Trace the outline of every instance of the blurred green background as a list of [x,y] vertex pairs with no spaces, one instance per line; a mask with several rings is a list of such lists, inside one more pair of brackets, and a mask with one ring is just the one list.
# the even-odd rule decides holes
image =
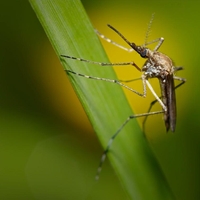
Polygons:
[[[0,174],[0,199],[128,199],[112,169],[107,161],[104,166],[100,181],[96,183],[94,177],[102,151],[101,147],[72,89],[65,73],[31,7],[27,1],[18,0],[11,3],[7,1],[1,1],[0,6],[1,33],[0,78]],[[196,1],[154,1],[118,0],[112,1],[98,0],[94,1],[84,0],[82,2],[94,26],[105,35],[119,43],[124,44],[105,24],[109,23],[119,30],[129,39],[138,44],[143,44],[148,24],[153,12],[155,16],[148,41],[162,36],[166,39],[160,50],[170,56],[177,66],[184,66],[184,71],[178,72],[178,75],[187,79],[187,83],[177,90],[178,115],[176,132],[166,134],[161,116],[151,117],[146,124],[147,137],[173,191],[178,199],[184,200],[191,199],[200,199],[200,119],[199,115],[200,111],[199,79],[199,53],[198,49],[200,45],[199,32],[200,32],[199,13],[200,2]],[[144,61],[135,54],[129,54],[109,44],[102,42],[112,62],[133,60],[141,67]],[[146,111],[153,97],[150,93],[148,99],[142,99],[129,92],[125,91],[135,113],[141,113]],[[120,79],[130,79],[141,75],[131,68],[117,67],[116,71]],[[130,85],[141,90],[141,83],[135,83]],[[160,109],[158,105],[155,109]]]

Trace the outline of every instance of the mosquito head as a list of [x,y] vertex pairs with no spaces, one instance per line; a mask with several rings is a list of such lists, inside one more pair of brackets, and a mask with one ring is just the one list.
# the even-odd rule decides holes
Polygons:
[[148,58],[147,54],[148,52],[147,53],[147,48],[140,46],[138,46],[134,43],[132,43],[125,38],[119,31],[112,26],[108,24],[109,29],[110,28],[114,31],[128,44],[143,58]]
[[131,43],[131,47],[139,54],[141,54],[139,55],[143,58],[148,58],[147,53],[148,55],[148,49],[144,47],[135,45],[135,43]]

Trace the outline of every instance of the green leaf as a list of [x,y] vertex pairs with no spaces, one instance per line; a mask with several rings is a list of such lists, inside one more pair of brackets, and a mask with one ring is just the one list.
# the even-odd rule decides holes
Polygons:
[[[46,33],[63,65],[64,69],[69,69],[75,72],[87,75],[113,79],[117,79],[112,67],[99,66],[73,60],[67,59],[61,59],[60,55],[67,55],[102,62],[108,62],[107,57],[98,38],[95,33],[93,28],[84,9],[79,0],[75,0],[71,1],[67,0],[29,0]],[[115,139],[108,155],[109,159],[119,178],[123,186],[129,195],[131,199],[153,199],[155,200],[174,199],[173,195],[153,154],[138,125],[136,120],[131,120]],[[109,83],[101,81],[97,81],[73,75],[69,75],[72,84],[83,106],[104,149],[112,135],[116,132],[123,123],[132,112],[121,87],[116,84]]]

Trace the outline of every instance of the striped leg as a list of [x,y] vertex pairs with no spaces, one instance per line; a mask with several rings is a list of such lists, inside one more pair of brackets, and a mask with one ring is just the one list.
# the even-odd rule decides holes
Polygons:
[[[145,77],[143,77],[141,78],[143,83],[143,93],[141,93],[131,88],[117,80],[115,80],[104,78],[95,77],[82,74],[69,70],[66,71],[69,73],[71,73],[76,75],[79,76],[86,78],[95,80],[99,80],[113,83],[117,84],[135,93],[140,96],[145,97],[146,97],[146,84]],[[80,58],[78,58],[70,56],[64,55],[60,55],[63,57],[71,59],[76,60],[93,64],[96,64],[102,66],[114,66],[119,65],[117,66],[126,65],[130,65],[134,66],[137,70],[141,71],[141,70],[134,62],[130,62],[114,63],[107,63],[92,61]]]
[[61,55],[61,57],[65,57],[66,58],[75,60],[89,63],[98,65],[103,66],[117,66],[130,65],[134,66],[137,70],[141,72],[141,70],[133,61],[131,62],[125,62],[113,63],[109,63],[99,62],[88,60],[82,58],[72,57],[74,56]]
[[135,50],[132,48],[127,48],[115,42],[108,38],[104,35],[99,32],[99,31],[95,29],[96,34],[100,36],[98,37],[100,37],[109,43],[110,43],[124,50],[129,52],[133,52]]
[[147,116],[152,115],[160,114],[164,112],[165,111],[155,111],[157,112],[146,113],[134,115],[129,116],[124,122],[122,125],[117,131],[110,139],[108,143],[106,148],[105,149],[101,158],[99,166],[97,170],[97,172],[95,178],[97,181],[99,178],[99,176],[102,169],[102,166],[106,158],[108,151],[109,153],[109,149],[110,149],[113,142],[116,137],[121,131],[130,120],[135,118]]
[[97,77],[91,76],[86,75],[82,74],[69,70],[67,70],[67,73],[71,73],[75,75],[90,79],[102,81],[104,81],[117,84],[131,91],[140,96],[145,97],[146,97],[146,87],[145,78],[143,81],[143,93],[141,93],[133,89],[117,80],[104,78]]
[[[133,52],[135,50],[132,48],[127,48],[119,44],[108,38],[104,35],[99,32],[99,31],[95,29],[95,31],[99,36],[100,37],[109,43],[110,43],[124,50],[129,52]],[[156,39],[149,42],[145,42],[145,44],[140,46],[147,46],[154,43],[159,42],[158,44],[154,49],[154,51],[158,50],[164,41],[164,38],[161,37],[161,38]]]
[[127,80],[118,80],[121,82],[125,82],[126,83],[135,81],[140,80],[142,80],[141,76],[140,78],[131,79]]

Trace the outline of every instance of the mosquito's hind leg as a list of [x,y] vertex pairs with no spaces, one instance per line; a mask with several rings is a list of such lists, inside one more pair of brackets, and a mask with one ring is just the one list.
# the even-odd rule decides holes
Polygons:
[[[158,102],[157,99],[151,102],[148,110],[147,113],[151,113],[150,112],[152,108],[155,104],[156,103]],[[145,136],[145,126],[147,119],[148,115],[146,115],[142,123],[142,128]]]
[[[182,82],[180,83],[176,86],[175,87],[174,89],[177,89],[178,88],[186,82],[186,79],[179,77],[174,76],[174,79]],[[150,104],[149,108],[147,112],[150,112],[152,108],[155,104],[156,103],[158,102],[157,98],[156,100],[152,101]],[[145,134],[145,124],[147,120],[148,115],[146,116],[145,117],[143,121],[142,126],[144,132]],[[183,67],[175,67],[175,71],[178,71],[183,69]],[[160,97],[159,97],[160,99],[162,98]]]
[[146,116],[160,114],[164,112],[162,111],[154,111],[156,112],[145,113],[141,114],[131,115],[128,117],[117,131],[110,139],[102,155],[99,166],[97,170],[97,172],[95,178],[97,181],[99,178],[99,176],[102,169],[102,166],[106,158],[107,154],[109,151],[114,140],[117,136],[130,120],[135,118],[142,117]]

